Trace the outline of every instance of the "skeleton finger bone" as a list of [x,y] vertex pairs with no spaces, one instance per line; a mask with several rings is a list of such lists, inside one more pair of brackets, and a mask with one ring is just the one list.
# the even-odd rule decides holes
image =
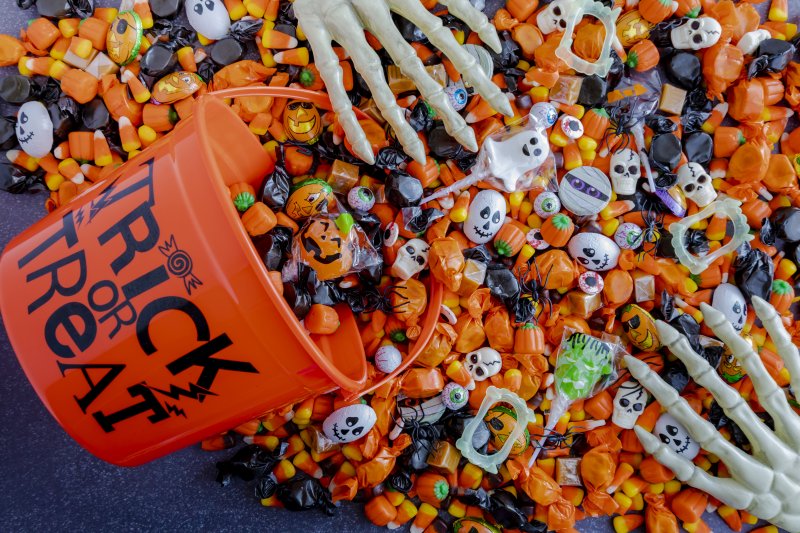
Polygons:
[[[362,76],[369,87],[374,100],[382,115],[393,129],[405,152],[420,163],[425,163],[425,150],[423,144],[414,130],[405,119],[404,110],[397,105],[395,98],[388,85],[383,74],[383,68],[379,57],[369,45],[361,30],[362,26],[350,3],[344,3],[336,10],[336,16],[328,16],[328,28],[333,38],[347,50],[356,69]],[[384,40],[380,31],[377,36],[379,40]]]
[[794,448],[800,447],[800,419],[791,408],[782,389],[775,382],[767,372],[763,363],[747,341],[738,334],[729,320],[719,311],[707,304],[702,303],[700,307],[706,322],[718,338],[728,345],[733,356],[740,361],[751,380],[760,403],[773,418],[775,423],[775,434]]
[[639,381],[676,420],[684,425],[689,434],[706,450],[718,456],[727,466],[733,478],[751,488],[758,493],[770,491],[775,473],[769,468],[752,457],[746,454],[724,439],[712,424],[698,415],[678,393],[649,368],[647,364],[631,356],[626,356],[625,361],[632,376]]
[[778,353],[783,360],[790,374],[791,385],[792,389],[796,394],[800,392],[800,355],[797,348],[792,341],[791,337],[783,326],[780,317],[773,307],[765,301],[757,296],[753,296],[752,301],[753,308],[772,339]]
[[429,76],[415,51],[403,38],[401,34],[395,27],[391,18],[391,13],[386,4],[369,0],[352,0],[355,8],[369,31],[378,36],[392,59],[406,76],[414,82],[423,98],[432,106],[442,120],[447,132],[461,144],[473,150],[477,150],[477,143],[474,132],[466,123],[459,113],[451,106],[442,86]]
[[352,109],[352,105],[343,86],[343,74],[337,57],[331,46],[332,37],[327,30],[319,13],[319,6],[315,4],[315,0],[296,0],[293,5],[298,20],[302,22],[303,30],[314,52],[316,65],[325,84],[335,113],[346,134],[356,155],[369,164],[374,164],[375,160],[371,146]]
[[774,467],[783,467],[794,464],[797,460],[797,455],[782,442],[774,434],[752,411],[738,391],[724,383],[716,371],[708,363],[692,349],[687,339],[667,323],[658,320],[656,326],[661,340],[685,365],[689,373],[696,383],[706,388],[715,398],[727,416],[741,428],[752,445],[754,456],[764,460]]
[[440,0],[439,3],[447,7],[452,15],[458,18],[468,25],[472,31],[477,32],[482,41],[497,53],[501,52],[501,43],[495,28],[484,14],[473,7],[468,0]]
[[[475,58],[459,45],[448,28],[444,27],[441,19],[428,12],[419,2],[406,0],[386,0],[391,10],[407,19],[414,24],[428,37],[432,44],[446,55],[468,83],[472,85],[483,98],[496,110],[508,116],[512,116],[513,112],[507,98],[502,92],[480,69]],[[472,151],[478,151],[476,146]]]

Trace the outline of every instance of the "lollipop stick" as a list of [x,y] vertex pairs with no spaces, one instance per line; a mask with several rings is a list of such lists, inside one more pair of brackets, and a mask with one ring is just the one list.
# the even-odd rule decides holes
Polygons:
[[427,197],[423,198],[420,202],[421,205],[433,200],[443,197],[455,192],[458,192],[471,186],[488,177],[486,174],[473,172],[462,179],[455,182],[447,187],[439,189],[435,192]]

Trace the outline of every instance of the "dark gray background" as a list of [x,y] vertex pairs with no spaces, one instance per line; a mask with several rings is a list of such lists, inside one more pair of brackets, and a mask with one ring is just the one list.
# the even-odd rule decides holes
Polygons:
[[[0,492],[0,531],[39,531],[47,529],[86,531],[174,531],[178,530],[241,531],[387,531],[368,522],[359,506],[349,505],[340,509],[333,519],[318,511],[296,514],[284,510],[263,508],[253,494],[252,485],[238,482],[224,489],[215,483],[215,461],[227,456],[232,452],[209,453],[193,447],[137,468],[127,469],[109,465],[95,458],[72,441],[48,413],[32,389],[16,360],[3,327],[0,331]],[[11,195],[0,191],[0,250],[12,238],[44,215],[44,195]],[[0,0],[0,33],[17,34],[25,21],[36,16],[35,10],[20,11],[13,0]],[[589,532],[613,531],[610,517],[579,522],[578,530]],[[715,513],[705,518],[714,532],[730,531]],[[116,0],[100,0],[99,5],[119,5]]]

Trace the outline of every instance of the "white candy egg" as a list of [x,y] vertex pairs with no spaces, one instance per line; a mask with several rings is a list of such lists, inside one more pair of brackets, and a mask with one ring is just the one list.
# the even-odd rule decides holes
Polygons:
[[506,204],[503,195],[493,190],[487,189],[481,191],[477,194],[470,205],[467,217],[463,225],[463,231],[469,240],[477,244],[482,244],[490,241],[497,233],[505,220]]
[[603,235],[598,233],[580,233],[572,237],[568,244],[568,248],[569,254],[587,269],[595,271],[607,271],[617,266],[620,250],[614,241]]
[[394,345],[386,345],[378,348],[374,357],[375,367],[381,372],[388,374],[394,371],[402,363],[402,354]]
[[221,39],[227,35],[229,31],[231,23],[229,15],[222,0],[186,0],[185,5],[185,9],[188,20],[193,29],[200,34],[205,37],[212,40],[217,40]]
[[352,442],[366,435],[374,425],[377,419],[376,413],[370,406],[363,404],[355,404],[340,408],[329,415],[323,423],[323,432],[329,439],[337,443],[347,443]]
[[53,143],[53,123],[47,110],[41,102],[31,100],[20,107],[17,117],[17,122],[15,130],[18,141],[22,150],[32,157],[37,158],[43,157],[51,151]]

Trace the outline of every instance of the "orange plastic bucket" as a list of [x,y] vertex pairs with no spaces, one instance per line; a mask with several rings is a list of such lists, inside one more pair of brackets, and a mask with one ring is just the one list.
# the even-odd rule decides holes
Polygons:
[[[73,438],[98,457],[115,464],[131,466],[149,461],[287,404],[342,387],[351,398],[367,391],[367,368],[357,323],[349,308],[338,307],[342,327],[332,336],[309,336],[269,278],[231,202],[226,186],[244,180],[257,187],[273,165],[257,140],[221,97],[266,96],[306,99],[327,110],[331,106],[325,95],[291,88],[249,87],[206,95],[197,102],[193,116],[180,122],[174,131],[116,170],[111,176],[32,226],[9,244],[0,259],[0,311],[21,365],[47,408]],[[412,362],[434,333],[443,294],[441,286],[433,284],[422,333],[395,375]]]

